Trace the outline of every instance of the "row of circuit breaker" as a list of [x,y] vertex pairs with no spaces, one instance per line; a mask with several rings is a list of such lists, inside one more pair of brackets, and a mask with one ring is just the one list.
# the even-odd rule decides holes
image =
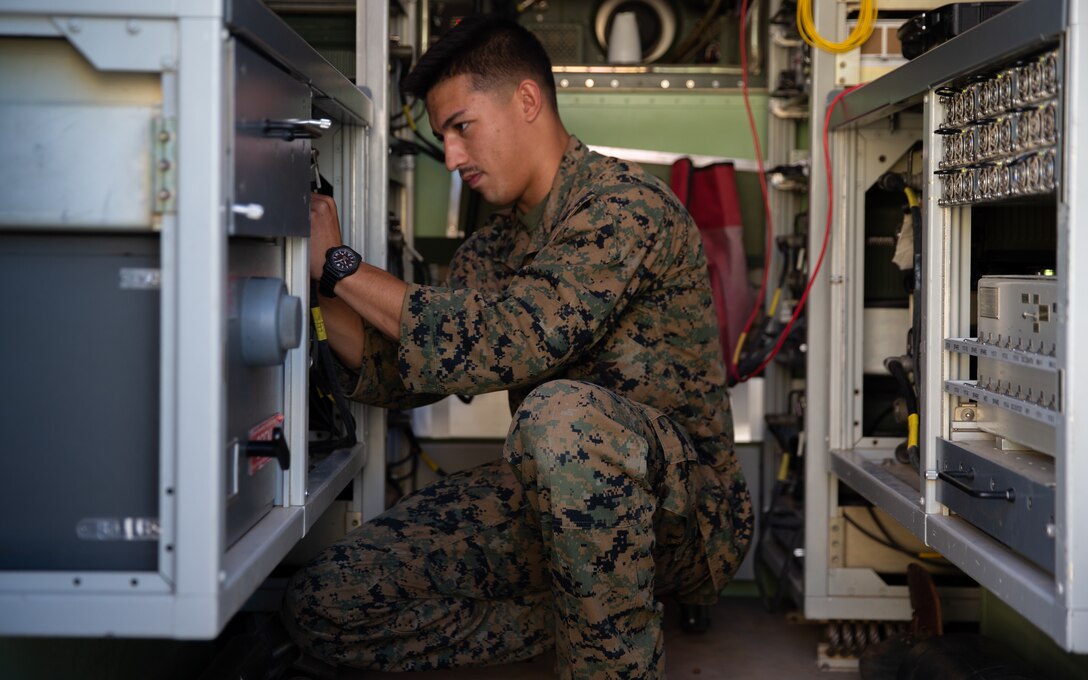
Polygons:
[[[1055,571],[1055,508],[1057,433],[1062,404],[1059,364],[1061,353],[1058,338],[1058,279],[1048,271],[1029,275],[981,276],[976,285],[975,337],[945,339],[945,350],[973,358],[973,378],[965,380],[945,380],[944,390],[960,399],[950,437],[937,440],[938,500],[948,508],[1047,571]],[[936,92],[944,114],[935,133],[940,149],[936,173],[940,205],[972,208],[983,204],[1024,202],[1044,204],[1055,199],[1061,181],[1062,87],[1063,58],[1060,48],[1050,48]],[[1046,210],[1039,210],[1039,224],[1023,225],[1035,229],[1056,229]],[[974,228],[986,229],[984,218]]]
[[937,90],[946,113],[943,123],[935,132],[942,137],[943,153],[939,171],[942,206],[994,201],[1013,197],[1052,193],[1055,187],[1058,163],[1057,145],[1061,114],[1059,103],[1061,59],[1057,50],[1049,51],[986,76],[981,76],[965,86]]

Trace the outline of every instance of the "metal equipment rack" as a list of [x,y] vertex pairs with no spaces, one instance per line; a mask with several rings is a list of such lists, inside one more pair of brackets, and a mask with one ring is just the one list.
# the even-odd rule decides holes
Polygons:
[[[4,362],[46,367],[59,355],[80,352],[108,367],[93,380],[78,371],[19,395],[4,377],[3,461],[36,471],[34,480],[9,474],[3,483],[5,565],[0,571],[0,635],[214,638],[348,484],[355,484],[358,517],[371,517],[383,508],[385,414],[379,409],[356,409],[358,443],[319,460],[308,455],[308,206],[309,149],[320,151],[321,171],[336,189],[346,239],[370,262],[384,267],[386,234],[386,75],[387,7],[381,3],[359,3],[360,80],[370,88],[357,88],[258,0],[113,1],[9,0],[0,5],[0,80],[0,152],[6,159],[0,202],[0,255],[18,263],[25,242],[63,246],[66,259],[83,267],[102,242],[126,238],[116,257],[146,256],[103,287],[111,300],[89,300],[88,309],[128,309],[118,290],[138,290],[147,307],[127,334],[147,365],[126,364],[125,352],[81,346],[96,317],[22,356],[4,356]],[[246,429],[237,434],[238,415],[264,408],[269,399],[282,430],[281,464],[250,463],[249,476],[272,473],[253,513],[240,526],[233,516],[245,501]],[[271,336],[280,358],[239,359],[237,339],[244,279],[255,278],[283,283]],[[122,443],[133,430],[148,441],[135,452],[89,437],[70,451],[25,449],[12,444],[12,431],[53,426],[60,431],[78,423],[91,434],[107,429]],[[63,490],[96,487],[89,497],[97,507],[138,494],[147,516],[94,516],[74,527],[60,521],[71,501]],[[50,541],[38,532],[48,530],[83,549],[89,540],[149,546],[136,560],[49,554]],[[44,271],[24,297],[5,301],[68,316],[79,295],[50,283],[55,270]],[[303,111],[300,116],[264,123],[263,140],[243,111],[283,102]],[[138,414],[103,408],[101,421],[79,412],[98,397],[131,392]],[[141,467],[103,477],[97,465],[127,454]],[[36,399],[52,403],[53,414],[20,405]],[[11,333],[2,345],[23,347]],[[35,540],[41,556],[26,555]]]
[[[1088,167],[1081,143],[1088,77],[1076,66],[1083,63],[1086,37],[1082,4],[1060,0],[1027,0],[843,97],[830,120],[834,185],[831,247],[811,299],[810,318],[823,320],[825,333],[811,326],[809,338],[806,484],[805,613],[808,618],[910,618],[900,589],[869,582],[835,564],[834,518],[838,510],[838,481],[847,485],[1041,629],[1067,651],[1088,652],[1088,588],[1075,577],[1078,567],[1088,564],[1088,547],[1077,522],[1088,513],[1088,498],[1076,491],[1088,484],[1088,458],[1078,453],[1088,436],[1079,408],[1088,387],[1086,360],[1076,340],[1088,326],[1088,308],[1077,303],[1088,247],[1077,224],[1084,222],[1085,202],[1077,195]],[[858,423],[865,395],[860,385],[864,191],[919,138],[923,143],[922,241],[920,353],[914,370],[920,406],[919,468],[895,462],[894,442],[862,438]],[[1052,275],[1044,277],[1056,290],[1045,315],[1056,340],[1041,368],[1055,379],[1057,397],[1052,404],[987,390],[973,374],[979,344],[973,340],[974,309],[987,304],[971,297],[980,277],[972,272],[972,230],[985,230],[989,224],[974,211],[980,206],[1018,206],[1038,207],[1024,227],[1044,241],[1056,232]],[[1053,441],[1052,452],[1034,453],[977,423],[1018,411]],[[828,201],[823,150],[814,142],[810,245],[813,261],[819,251]],[[980,448],[992,450],[993,469],[977,471],[974,488],[956,476],[973,472],[950,463],[952,453]],[[998,525],[1024,518],[1033,533],[1028,544],[1002,536]],[[814,92],[835,92],[832,58],[816,66]],[[991,523],[966,509],[965,503],[1004,504],[1005,518]],[[1030,117],[1050,112],[1051,136],[1032,137]],[[814,106],[812,130],[822,130],[829,100]],[[1008,120],[1022,121],[1010,140],[994,132]],[[1002,105],[997,104],[1001,84],[1020,83]],[[1004,475],[1019,476],[1021,485],[1009,496]],[[816,25],[833,26],[832,10],[822,11]],[[963,117],[964,98],[979,115]],[[1051,499],[1053,516],[1040,517]],[[1007,352],[1004,361],[1015,363],[1021,359]],[[959,147],[947,138],[962,134]],[[1025,482],[1024,464],[1034,485]]]

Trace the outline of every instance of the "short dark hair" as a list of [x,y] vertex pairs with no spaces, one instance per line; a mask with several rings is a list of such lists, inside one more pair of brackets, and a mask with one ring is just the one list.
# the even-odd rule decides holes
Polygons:
[[543,46],[534,34],[515,20],[504,15],[488,14],[475,14],[466,17],[424,54],[402,84],[404,91],[424,100],[430,90],[445,80],[460,75],[470,75],[475,90],[490,90],[507,83],[513,85],[528,77],[538,84],[554,111],[558,111],[555,83],[550,60]]

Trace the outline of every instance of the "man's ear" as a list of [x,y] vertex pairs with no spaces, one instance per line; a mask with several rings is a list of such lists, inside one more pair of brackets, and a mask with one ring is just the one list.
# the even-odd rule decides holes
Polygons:
[[543,98],[541,90],[538,84],[533,79],[524,79],[518,85],[515,91],[516,100],[525,121],[531,123],[539,116],[544,106]]

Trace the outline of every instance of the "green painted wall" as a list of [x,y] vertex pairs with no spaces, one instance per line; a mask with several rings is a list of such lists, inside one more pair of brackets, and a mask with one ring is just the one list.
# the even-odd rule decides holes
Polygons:
[[[756,158],[742,96],[737,92],[579,92],[559,93],[560,112],[568,130],[588,144],[748,159]],[[449,175],[443,167],[431,159],[421,155],[417,161],[416,237],[444,237],[449,188]],[[764,216],[756,172],[738,173],[738,188],[741,198],[746,250],[750,260],[760,261],[764,245]],[[750,100],[761,142],[765,146],[768,97],[764,90],[751,95]],[[668,167],[647,165],[646,170],[667,179]],[[421,134],[430,135],[426,120],[419,121]]]

